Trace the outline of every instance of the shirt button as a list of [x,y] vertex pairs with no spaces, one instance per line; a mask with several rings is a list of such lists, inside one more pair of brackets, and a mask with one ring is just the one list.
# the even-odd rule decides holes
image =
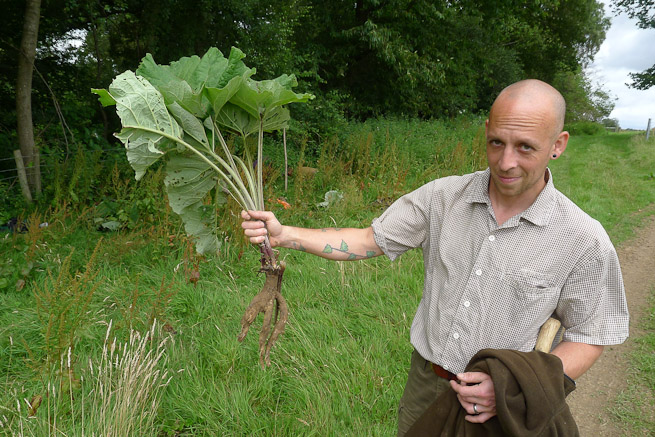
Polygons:
[[488,238],[490,242],[491,240],[491,242],[495,241],[495,237],[494,235],[490,235]]
[[470,302],[468,301],[464,301],[463,305],[468,308],[469,306],[470,308]]
[[453,338],[457,340],[459,338],[459,334],[456,332],[454,333],[453,334]]
[[483,270],[479,269],[475,271],[475,273],[477,276],[481,276],[482,275],[482,271]]

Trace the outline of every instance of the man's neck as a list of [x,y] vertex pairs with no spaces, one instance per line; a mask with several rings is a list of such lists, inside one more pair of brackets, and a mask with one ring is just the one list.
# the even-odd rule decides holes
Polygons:
[[542,191],[546,186],[549,179],[549,173],[547,169],[544,176],[544,183],[537,186],[518,196],[503,196],[495,187],[491,178],[489,184],[489,196],[498,226],[500,226],[508,220],[528,209],[534,202]]

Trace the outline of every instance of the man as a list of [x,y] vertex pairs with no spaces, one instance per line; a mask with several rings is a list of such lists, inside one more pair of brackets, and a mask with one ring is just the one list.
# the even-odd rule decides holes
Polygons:
[[[540,326],[552,315],[560,320],[566,329],[563,341],[551,352],[562,360],[564,373],[574,380],[583,374],[601,354],[604,345],[622,343],[628,336],[628,314],[620,269],[615,250],[602,227],[554,188],[548,162],[563,155],[570,135],[562,131],[566,104],[559,92],[544,82],[528,79],[511,85],[502,91],[493,104],[486,125],[488,169],[483,172],[435,180],[400,198],[366,229],[306,229],[282,226],[271,212],[243,212],[245,233],[253,243],[260,243],[268,232],[272,246],[300,249],[330,259],[363,258],[385,254],[392,260],[409,249],[419,247],[423,250],[425,267],[424,292],[411,328],[411,341],[415,349],[406,387],[400,402],[398,436],[402,435],[437,397],[446,390],[454,389],[469,422],[482,423],[496,415],[493,380],[486,373],[462,373],[470,358],[481,349],[487,348],[529,351],[533,349]],[[347,243],[350,253],[323,253],[324,246],[340,247],[342,240]]]

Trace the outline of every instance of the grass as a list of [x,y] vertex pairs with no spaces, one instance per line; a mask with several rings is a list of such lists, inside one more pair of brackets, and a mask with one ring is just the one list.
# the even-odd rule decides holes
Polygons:
[[[355,263],[331,262],[298,252],[282,251],[288,266],[282,288],[291,308],[288,327],[272,352],[272,366],[263,372],[258,366],[258,319],[242,344],[236,340],[243,311],[264,280],[256,274],[258,251],[242,242],[235,213],[224,209],[221,218],[224,228],[220,257],[195,256],[177,221],[169,214],[157,192],[125,184],[115,202],[128,208],[131,198],[147,202],[149,220],[136,226],[132,219],[122,231],[101,234],[95,230],[94,210],[63,208],[32,220],[50,222],[48,228],[31,227],[27,234],[9,234],[0,241],[0,250],[12,264],[0,273],[11,285],[0,290],[0,435],[74,435],[106,432],[107,416],[124,417],[111,426],[140,427],[138,435],[306,436],[343,435],[394,435],[397,404],[404,386],[410,356],[409,327],[422,292],[422,255],[416,250],[391,263],[382,257]],[[285,223],[309,226],[367,226],[392,200],[434,178],[485,168],[480,119],[456,122],[375,121],[353,126],[340,138],[328,140],[316,157],[296,150],[292,163],[319,168],[315,178],[291,177],[289,191],[284,192],[275,154],[266,173],[273,187],[267,191],[268,204]],[[627,136],[574,137],[568,152],[553,165],[556,186],[604,224],[615,241],[625,239],[652,204],[655,181],[649,180],[647,168],[655,169],[655,158],[648,146]],[[158,358],[148,374],[157,375],[148,399],[157,399],[141,409],[151,424],[141,424],[133,417],[106,414],[118,403],[102,403],[116,391],[102,391],[89,363],[109,363],[113,336],[118,344],[134,344],[133,349],[149,347]],[[39,307],[34,292],[64,300],[89,299],[84,305]],[[52,313],[68,315],[61,330],[66,336],[48,339],[47,321]],[[315,206],[331,188],[343,192],[343,201],[325,208]],[[39,396],[43,399],[34,419],[26,417],[27,403]],[[164,333],[146,336],[155,319]],[[151,337],[170,339],[159,349],[160,341],[142,342]],[[288,210],[274,200],[282,197],[292,205]],[[13,286],[21,278],[27,283],[20,291]],[[136,398],[139,387],[132,385],[130,398]],[[32,262],[27,275],[17,274]],[[60,397],[48,394],[56,386]],[[601,176],[616,168],[612,178]],[[131,340],[136,331],[142,341]],[[153,204],[161,213],[152,214]]]
[[646,142],[643,136],[636,136],[632,133],[607,134],[609,135],[572,137],[565,153],[551,165],[554,175],[554,181],[558,189],[574,201],[584,210],[603,224],[616,245],[634,235],[633,231],[646,216],[654,213],[650,207],[655,201],[655,154],[653,141]]
[[655,289],[651,289],[650,295],[649,310],[639,327],[646,333],[635,340],[635,348],[630,357],[630,368],[628,374],[627,389],[621,393],[616,402],[613,412],[617,420],[622,425],[626,435],[651,435],[655,429],[655,309]]

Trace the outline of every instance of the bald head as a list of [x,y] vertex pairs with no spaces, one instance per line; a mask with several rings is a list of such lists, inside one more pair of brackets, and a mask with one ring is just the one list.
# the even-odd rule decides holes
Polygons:
[[565,101],[561,94],[553,87],[546,83],[539,80],[529,79],[514,83],[503,89],[494,102],[491,109],[490,120],[500,107],[505,109],[509,107],[530,112],[534,111],[541,113],[548,122],[546,128],[548,128],[553,136],[557,136],[563,129],[566,109]]

